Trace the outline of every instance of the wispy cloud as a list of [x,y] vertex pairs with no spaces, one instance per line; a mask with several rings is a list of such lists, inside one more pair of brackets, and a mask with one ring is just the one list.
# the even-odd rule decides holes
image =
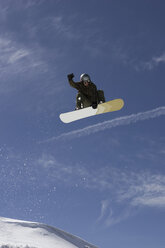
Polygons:
[[[131,210],[129,206],[128,205],[124,208],[119,210],[118,208],[116,212],[116,210],[112,203],[111,205],[109,202],[109,205],[108,205],[104,214],[101,219],[97,220],[97,224],[103,223],[103,227],[107,228],[111,226],[115,225],[125,220],[130,217],[132,211]],[[102,205],[101,207],[101,212],[102,210]]]
[[30,77],[34,78],[36,76],[47,72],[48,68],[48,64],[44,60],[42,56],[42,50],[38,47],[32,48],[22,45],[11,38],[7,37],[3,38],[5,37],[0,36],[0,70],[1,82],[0,93],[7,93],[16,90],[24,84],[19,85],[19,81],[22,77],[25,85],[25,80],[28,84],[30,80]]
[[161,55],[152,57],[151,60],[143,62],[142,62],[138,65],[137,65],[134,67],[138,70],[151,70],[160,65],[161,64],[165,63],[165,53],[164,51]]
[[113,174],[113,177],[115,177],[115,182],[113,186],[114,193],[112,197],[112,193],[109,190],[110,197],[105,200],[101,202],[100,216],[97,220],[97,223],[104,223],[104,227],[108,227],[118,223],[128,218],[136,213],[140,208],[145,207],[153,207],[158,209],[161,208],[165,209],[165,176],[160,174],[154,175],[148,172],[140,172],[138,173],[122,171],[117,174]]
[[102,226],[108,227],[116,224],[122,221],[126,218],[126,214],[124,212],[124,216],[121,212],[117,214],[119,215],[117,216],[116,217],[113,209],[112,202],[108,199],[104,199],[106,200],[101,201],[101,206],[100,215],[98,219],[96,220],[96,224],[99,224],[99,226],[101,222],[104,225]]
[[144,112],[136,113],[138,114],[133,114],[114,119],[93,125],[80,129],[66,133],[62,133],[61,135],[54,137],[53,137],[42,142],[41,143],[49,142],[61,139],[68,139],[77,138],[95,133],[120,126],[127,125],[141,121],[142,121],[159,117],[160,116],[165,115],[165,106],[163,106],[155,109]]
[[[27,2],[23,2],[19,0],[18,1],[14,3],[13,1],[9,1],[5,0],[7,1],[0,1],[0,6],[3,11],[6,10],[6,12],[15,10],[15,9],[19,10],[22,9],[26,9],[30,8],[34,6],[38,6],[37,7],[46,1],[44,0],[28,0]],[[0,11],[1,13],[1,9]]]
[[27,50],[21,49],[17,51],[16,51],[9,57],[9,61],[8,62],[12,64],[13,63],[14,63],[23,58],[24,58],[29,55],[29,52]]
[[121,192],[120,197],[119,195],[120,200],[129,200],[131,205],[134,206],[141,206],[160,207],[165,207],[165,176],[163,175],[152,175],[149,173],[143,173],[145,174],[137,175],[134,179],[134,183],[131,184],[127,191],[128,192]]
[[[58,187],[77,188],[88,190],[88,192],[96,191],[98,196],[100,199],[100,212],[96,221],[97,224],[101,224],[106,227],[111,226],[125,220],[134,214],[143,207],[159,209],[165,209],[165,175],[158,173],[153,173],[149,170],[142,170],[136,171],[132,169],[122,168],[119,169],[110,165],[110,164],[102,166],[97,165],[95,169],[91,169],[90,164],[86,165],[78,162],[73,165],[69,160],[67,163],[61,162],[53,155],[44,153],[36,159],[35,158],[28,160],[23,160],[22,156],[16,156],[14,152],[3,150],[1,147],[1,162],[6,165],[2,167],[2,182],[6,185],[7,189],[12,188],[17,192],[22,186],[22,182],[28,185],[29,188],[33,188],[38,187],[43,188]],[[17,173],[17,181],[14,180]],[[6,170],[11,172],[7,174]]]
[[109,210],[109,200],[105,200],[101,201],[101,212],[99,218],[98,217],[97,222],[100,222],[104,217],[106,214],[108,208]]
[[157,57],[154,57],[153,60],[156,64],[163,63],[165,63],[165,51],[163,54]]
[[42,60],[39,55],[39,50],[38,52],[36,48],[35,51],[20,45],[20,44],[14,41],[9,38],[4,38],[0,37],[0,74],[5,73],[17,73],[23,71],[23,72],[33,68],[37,69],[37,66],[40,70],[42,66],[46,67],[46,65]]
[[35,166],[39,166],[41,170],[46,170],[49,178],[48,181],[52,181],[51,180],[57,183],[65,183],[66,185],[75,186],[75,184],[80,184],[84,182],[85,178],[89,177],[88,176],[88,171],[84,168],[77,164],[75,166],[58,162],[58,160],[53,156],[45,154],[43,154],[40,158],[35,161],[34,162]]
[[[111,192],[111,196],[115,201],[119,203],[124,202],[128,202],[132,206],[146,206],[165,207],[165,176],[158,174],[152,174],[149,172],[140,171],[142,172],[135,172],[126,170],[118,170],[117,168],[109,167],[105,166],[97,169],[91,173],[88,168],[77,163],[76,165],[66,164],[59,163],[53,156],[49,156],[45,154],[34,163],[40,167],[40,168],[51,172],[51,177],[61,182],[65,182],[70,185],[74,186],[73,182],[77,182],[79,186],[83,186],[85,188],[102,191],[107,191]],[[101,213],[98,219],[102,219],[110,205],[110,201],[107,199],[102,201],[101,206]]]
[[65,19],[64,16],[60,15],[55,17],[50,17],[45,20],[48,24],[49,22],[50,27],[52,27],[56,34],[57,36],[57,34],[63,37],[65,37],[65,39],[75,40],[81,36],[76,32],[74,32],[73,24],[69,24],[71,23]]
[[124,169],[120,170],[111,166],[104,166],[100,168],[98,166],[94,171],[90,171],[89,167],[78,164],[73,165],[69,163],[65,164],[60,163],[52,156],[44,155],[36,161],[35,160],[35,164],[40,167],[40,171],[45,170],[47,172],[43,174],[48,176],[47,181],[52,182],[56,184],[59,183],[64,186],[71,187],[77,187],[87,189],[91,191],[95,190],[102,195],[106,195],[106,199],[103,199],[100,204],[101,204],[100,213],[97,219],[96,223],[101,223],[108,227],[118,223],[126,219],[134,214],[138,210],[142,207],[152,207],[159,209],[160,207],[165,209],[165,176],[160,174],[153,174],[149,171],[141,171],[137,172]]

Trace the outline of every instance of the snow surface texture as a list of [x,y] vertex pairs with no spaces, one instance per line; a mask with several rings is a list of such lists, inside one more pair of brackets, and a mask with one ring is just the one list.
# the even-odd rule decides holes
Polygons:
[[30,222],[17,220],[5,218],[0,217],[0,248],[97,248],[96,246],[92,245],[85,241],[77,237],[56,228],[43,224],[34,222]]

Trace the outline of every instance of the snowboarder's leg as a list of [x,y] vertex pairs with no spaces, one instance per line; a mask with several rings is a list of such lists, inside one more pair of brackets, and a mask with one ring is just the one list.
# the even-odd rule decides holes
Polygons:
[[102,90],[98,90],[98,103],[104,103],[105,101],[104,91]]
[[87,97],[82,94],[83,93],[78,92],[77,96],[76,97],[76,107],[77,111],[79,109],[85,108],[91,106],[92,103],[91,102]]
[[82,97],[80,92],[79,91],[76,97],[76,110],[83,108],[82,107]]
[[84,108],[89,107],[93,104],[92,103],[87,97],[83,95],[83,106]]

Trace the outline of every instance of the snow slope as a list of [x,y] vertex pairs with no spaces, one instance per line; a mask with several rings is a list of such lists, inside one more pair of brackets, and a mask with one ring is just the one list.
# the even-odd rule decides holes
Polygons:
[[43,224],[34,222],[30,222],[17,220],[5,218],[0,217],[0,248],[97,248],[96,246],[92,245],[85,241],[77,237],[56,228]]

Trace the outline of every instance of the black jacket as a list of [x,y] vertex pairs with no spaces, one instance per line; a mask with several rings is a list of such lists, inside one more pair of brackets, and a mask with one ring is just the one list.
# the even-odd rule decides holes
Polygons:
[[83,82],[75,82],[71,79],[70,81],[69,79],[69,83],[71,86],[72,87],[78,90],[78,92],[79,92],[89,99],[92,102],[97,102],[98,96],[97,92],[97,88],[95,84],[93,82],[89,82],[89,85],[87,86],[85,86]]

